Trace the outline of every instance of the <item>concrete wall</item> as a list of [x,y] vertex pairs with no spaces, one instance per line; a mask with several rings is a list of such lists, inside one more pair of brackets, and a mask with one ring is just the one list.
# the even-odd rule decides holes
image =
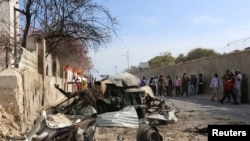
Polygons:
[[[203,74],[206,81],[205,93],[206,92],[207,92],[211,80],[214,75],[214,73],[218,73],[219,77],[221,78],[227,69],[230,69],[232,71],[240,70],[242,74],[244,74],[248,77],[250,77],[250,50],[244,50],[246,51],[241,51],[228,54],[221,55],[219,56],[200,59],[175,65],[163,67],[163,68],[156,69],[150,70],[145,70],[142,72],[140,72],[136,75],[141,78],[143,76],[149,77],[153,76],[157,76],[162,73],[164,75],[170,75],[173,79],[176,75],[177,76],[181,77],[182,76],[184,72],[189,76],[194,73],[197,77],[199,73]],[[248,83],[248,90],[250,90],[250,83]]]
[[22,48],[22,53],[21,58],[19,64],[19,68],[23,69],[22,68],[28,69],[34,72],[38,72],[38,61],[37,50],[36,50],[32,52],[29,51],[24,48]]
[[7,69],[0,72],[0,104],[5,108],[8,113],[12,113],[15,116],[19,116],[21,112],[22,114],[23,112],[23,96],[24,98],[22,76],[16,70],[12,69]]
[[62,88],[64,85],[64,79],[62,78],[53,77],[49,76],[45,76],[45,80],[43,82],[43,77],[42,75],[27,69],[6,69],[0,73],[0,104],[6,109],[8,113],[14,115],[16,119],[17,123],[19,123],[22,129],[25,130],[28,126],[32,125],[34,120],[42,109],[46,109],[46,108],[59,102],[64,98],[64,95],[54,88],[54,84],[59,84]]
[[[73,74],[72,72],[68,72],[63,70],[63,66],[61,66],[56,56],[46,56],[46,42],[39,35],[34,37],[29,37],[27,41],[27,48],[22,48],[20,60],[17,68],[6,68],[5,54],[6,54],[4,46],[0,46],[0,103],[6,110],[9,114],[14,115],[16,122],[20,125],[23,132],[29,125],[33,124],[34,120],[42,109],[46,109],[48,107],[55,104],[63,98],[65,98],[59,91],[54,88],[54,84],[58,84],[67,91],[73,89],[66,83],[72,80]],[[0,33],[5,33],[11,36],[11,38],[14,33],[14,5],[17,9],[19,0],[7,0],[3,1],[0,1]],[[16,12],[17,18],[20,12]],[[16,27],[20,23],[17,20]],[[17,27],[17,35],[19,31]]]
[[40,112],[42,109],[46,109],[52,105],[54,105],[64,98],[65,98],[59,91],[54,88],[54,84],[59,84],[61,88],[62,86],[63,88],[64,79],[50,76],[46,76],[44,77],[45,79],[43,81],[43,76],[40,74],[26,70],[26,71],[21,72],[22,74],[24,93],[25,94],[24,99],[24,110],[25,108],[23,119],[22,121],[27,121],[22,123],[23,129],[25,129],[27,125],[33,124],[33,122],[36,117]]
[[[37,43],[33,44],[36,48],[29,51],[23,48],[21,59],[18,65],[18,68],[9,68],[5,69],[0,72],[0,104],[6,109],[8,113],[14,115],[16,121],[21,127],[22,131],[29,127],[33,124],[35,119],[42,109],[46,109],[49,107],[58,103],[65,98],[56,88],[55,90],[54,84],[59,84],[59,86],[67,91],[68,87],[67,82],[73,78],[68,74],[74,74],[69,72],[62,70],[60,63],[56,57],[49,56],[46,58],[45,54],[46,44],[44,40],[37,40]],[[61,71],[64,71],[65,75],[66,76],[60,77]],[[47,69],[47,74],[46,71],[46,66],[50,66]]]

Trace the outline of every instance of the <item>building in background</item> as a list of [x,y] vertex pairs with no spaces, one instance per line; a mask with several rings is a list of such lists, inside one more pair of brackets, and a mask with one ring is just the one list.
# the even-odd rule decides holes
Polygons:
[[[17,22],[14,24],[15,19],[14,16],[15,8],[19,8],[19,0],[0,0],[0,30],[1,34],[7,34],[12,36],[13,38],[14,34],[14,27],[16,23],[16,28],[21,23]],[[16,17],[20,16],[19,15],[19,12],[16,12]],[[18,21],[17,19],[16,21]],[[18,31],[18,28],[17,29]]]
[[19,8],[19,0],[0,0],[0,45],[0,69],[7,68],[11,66],[14,62],[14,57],[15,51],[16,41],[18,41],[17,34],[20,30],[19,31],[19,26],[20,24],[18,19],[20,14],[14,9]]
[[150,69],[149,68],[149,63],[147,62],[140,62],[139,65],[139,71],[142,71]]

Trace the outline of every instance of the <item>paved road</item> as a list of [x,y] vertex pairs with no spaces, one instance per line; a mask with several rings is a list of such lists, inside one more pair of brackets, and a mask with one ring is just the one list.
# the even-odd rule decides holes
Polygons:
[[167,105],[172,105],[169,107],[177,107],[176,115],[178,119],[177,123],[171,124],[157,126],[159,130],[165,141],[166,140],[185,141],[208,141],[207,134],[207,130],[208,125],[239,125],[250,124],[250,104],[235,105],[227,103],[222,104],[217,101],[211,101],[208,93],[203,95],[194,95],[187,98],[185,97],[176,97],[174,96],[170,97],[166,97],[165,100]]
[[250,124],[250,104],[247,103],[238,105],[227,103],[221,104],[220,102],[216,101],[211,101],[210,98],[211,97],[209,94],[205,94],[203,95],[195,95],[188,97],[188,98],[184,96],[183,97],[179,97],[171,96],[173,97],[168,97],[166,98],[170,100],[182,111],[188,111],[192,110],[195,111],[206,112],[206,114],[210,114],[215,116],[218,117],[228,118],[229,119],[241,121],[247,124]]

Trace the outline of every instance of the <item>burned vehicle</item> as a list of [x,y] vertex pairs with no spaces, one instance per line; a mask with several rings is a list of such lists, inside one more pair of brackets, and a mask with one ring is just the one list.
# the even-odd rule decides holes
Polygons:
[[[151,124],[151,121],[159,120],[163,121],[172,120],[177,120],[173,112],[162,114],[164,107],[164,100],[154,97],[151,89],[149,86],[141,87],[138,86],[140,79],[128,73],[123,73],[114,75],[104,76],[102,80],[95,83],[95,87],[91,87],[87,89],[74,92],[75,93],[66,92],[56,84],[54,85],[66,98],[65,100],[56,105],[52,106],[46,111],[42,111],[40,116],[36,121],[34,127],[21,138],[15,137],[9,137],[7,141],[34,141],[32,140],[41,141],[51,141],[49,140],[58,141],[66,141],[70,140],[75,141],[95,141],[98,137],[98,129],[104,129],[110,127],[117,127],[125,129],[127,133],[131,129],[136,129],[136,136],[128,136],[136,139],[138,141],[162,141],[163,139],[155,125]],[[157,112],[156,113],[150,112],[150,109]],[[117,138],[122,138],[118,133]]]
[[67,97],[65,100],[56,105],[52,106],[48,109],[48,113],[55,114],[59,113],[69,115],[80,115],[84,114],[85,110],[84,112],[85,107],[90,106],[96,107],[95,106],[95,105],[97,97],[98,94],[95,95],[95,90],[91,89],[84,90],[75,92],[74,93],[66,92],[62,89],[58,86],[60,85],[54,84],[55,88],[57,89]]
[[105,76],[103,80],[95,82],[95,88],[90,88],[86,90],[78,91],[73,93],[65,92],[63,89],[59,88],[59,85],[55,84],[55,88],[59,90],[63,94],[68,98],[60,103],[56,105],[51,107],[52,113],[57,114],[55,113],[72,114],[82,114],[81,108],[91,105],[97,110],[97,114],[100,114],[108,112],[118,111],[127,106],[134,106],[137,112],[139,118],[144,118],[147,106],[146,105],[146,99],[145,90],[140,88],[139,85],[140,80],[136,77],[128,73],[123,73],[119,75],[109,76]]
[[55,114],[58,113],[74,115],[77,114],[82,114],[82,108],[91,105],[97,110],[97,114],[100,114],[108,112],[118,111],[125,107],[130,106],[134,106],[137,112],[137,114],[140,119],[145,117],[145,114],[148,112],[152,113],[152,111],[157,112],[164,112],[165,107],[164,106],[165,101],[161,98],[155,97],[150,87],[146,86],[141,87],[139,86],[140,80],[139,78],[129,73],[119,73],[121,74],[101,76],[104,78],[100,81],[95,81],[95,87],[90,88],[72,93],[66,92],[63,89],[59,88],[59,85],[55,84],[55,88],[59,90],[63,94],[68,98],[57,105],[51,107],[51,111]]
[[135,108],[137,112],[139,118],[144,118],[147,106],[146,107],[145,95],[145,91],[141,89],[138,87],[117,87],[115,84],[111,83],[105,83],[105,80],[104,82],[106,85],[106,87],[102,98],[98,98],[96,101],[96,106],[95,106],[98,113],[99,114],[101,114],[107,112],[117,111],[127,106],[129,106],[133,105]]

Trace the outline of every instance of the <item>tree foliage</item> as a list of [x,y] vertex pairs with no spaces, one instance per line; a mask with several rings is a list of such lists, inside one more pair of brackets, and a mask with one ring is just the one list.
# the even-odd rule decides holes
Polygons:
[[8,68],[9,65],[10,55],[12,55],[14,54],[11,54],[11,50],[14,45],[12,41],[11,43],[10,37],[11,38],[10,36],[6,36],[6,35],[1,33],[0,36],[0,69],[4,68]]
[[[22,44],[24,48],[26,45],[26,40],[28,36],[34,34],[38,34],[46,39],[47,47],[47,53],[62,54],[65,56],[64,54],[67,54],[67,56],[76,54],[81,55],[86,55],[88,49],[93,49],[96,51],[101,47],[111,41],[112,35],[116,35],[116,27],[118,23],[115,17],[114,19],[109,12],[104,6],[100,5],[92,0],[20,0],[21,7],[15,10],[18,11],[24,16],[23,22],[26,23],[23,25]],[[82,47],[81,51],[78,50]]]
[[162,67],[174,64],[176,64],[180,63],[197,59],[206,57],[210,57],[220,55],[220,54],[215,52],[214,50],[201,48],[197,48],[192,50],[186,56],[183,54],[179,54],[176,58],[172,56],[170,52],[166,52],[160,53],[160,55],[153,58],[148,61],[151,69],[156,68]]
[[[21,57],[20,55],[22,51],[20,47],[20,43],[19,42],[15,42],[15,40],[8,32],[4,31],[0,31],[0,69],[5,68],[7,68],[11,66],[15,66],[16,65],[15,62],[14,62],[10,60],[15,60],[20,61]],[[15,54],[15,50],[17,54],[16,56]],[[15,47],[16,45],[16,49]]]
[[186,58],[184,55],[185,54],[179,54],[175,60],[175,64],[182,63],[180,62],[185,62]]
[[220,55],[220,54],[211,49],[199,48],[195,48],[197,49],[194,49],[189,52],[188,53],[186,57],[184,54],[180,54],[175,60],[175,64],[181,63],[184,62],[193,60],[202,58],[206,57],[210,57]]
[[171,54],[172,53],[166,52],[162,53],[160,53],[160,55],[153,58],[148,61],[150,66],[150,68],[154,68],[161,67],[173,64],[175,59]]
[[210,57],[219,55],[219,53],[217,53],[213,50],[211,49],[197,48],[193,50],[192,50],[188,53],[185,61],[189,61],[197,59],[206,57]]

